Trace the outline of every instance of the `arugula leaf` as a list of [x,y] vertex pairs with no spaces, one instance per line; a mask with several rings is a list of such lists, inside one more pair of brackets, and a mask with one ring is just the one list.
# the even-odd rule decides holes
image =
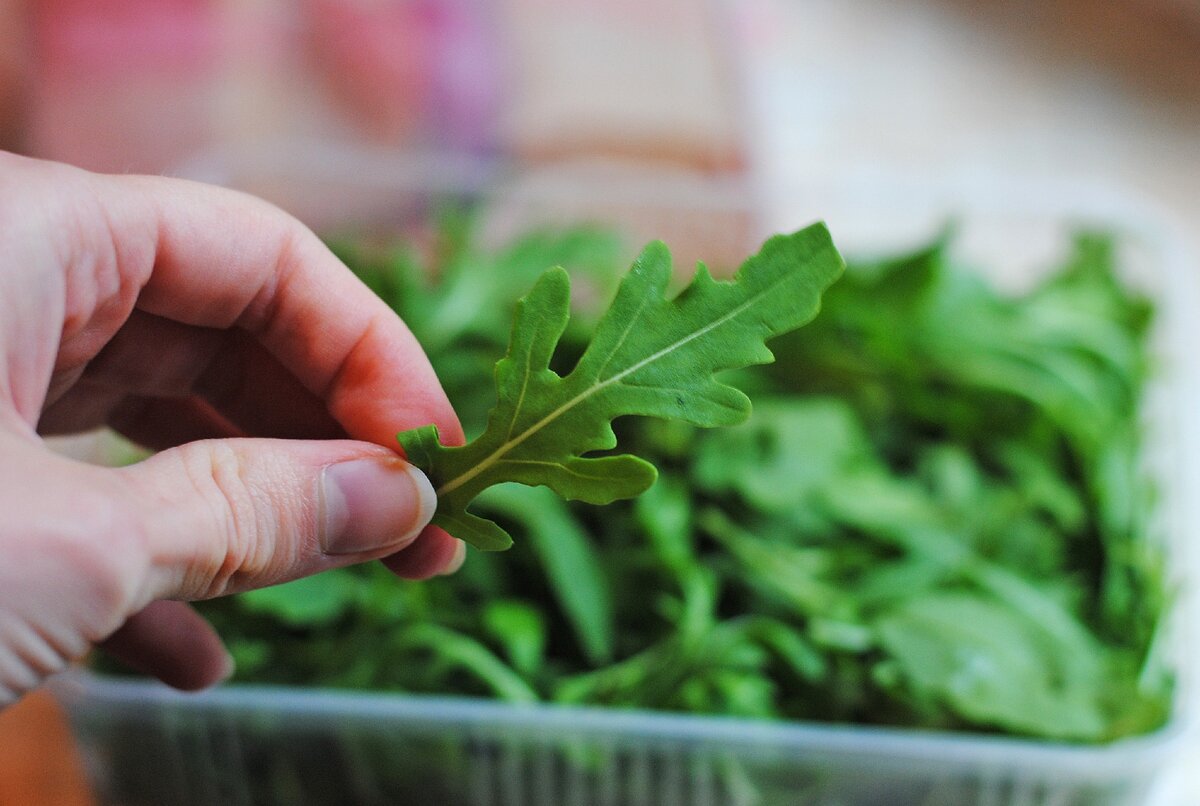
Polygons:
[[1048,737],[1069,739],[1090,738],[1105,731],[1104,714],[1092,691],[1058,672],[1065,651],[1001,601],[967,593],[945,592],[908,600],[880,618],[875,627],[882,645],[895,659],[918,695],[945,698],[964,714],[982,724],[995,724]]
[[295,580],[287,585],[276,586],[249,591],[243,595],[242,604],[246,611],[271,615],[282,623],[295,626],[323,625],[333,622],[351,609],[359,593],[358,581],[346,573],[331,572]]
[[478,548],[497,551],[511,545],[511,536],[497,524],[468,512],[468,506],[483,489],[506,482],[548,486],[564,498],[601,504],[636,496],[652,485],[657,473],[651,464],[631,454],[590,457],[585,454],[617,447],[611,421],[626,414],[679,419],[704,427],[736,424],[748,416],[751,404],[743,393],[714,379],[715,372],[773,361],[764,340],[803,325],[817,313],[821,293],[841,274],[844,264],[821,223],[791,235],[771,238],[730,282],[715,281],[702,264],[688,287],[671,301],[663,297],[673,272],[669,252],[660,242],[649,245],[634,264],[574,369],[562,377],[548,366],[568,321],[570,281],[564,269],[550,269],[518,304],[508,354],[496,367],[497,404],[491,413],[486,432],[464,447],[441,446],[435,425],[401,433],[398,438],[409,459],[428,473],[440,498],[434,523]]
[[693,472],[697,483],[709,491],[737,490],[750,505],[762,512],[777,512],[811,508],[811,498],[845,469],[869,456],[869,445],[852,410],[837,399],[812,397],[802,401],[783,398],[768,398],[756,404],[754,416],[746,423],[714,434],[697,446]]
[[515,672],[506,665],[481,643],[470,637],[434,624],[414,624],[403,632],[396,643],[402,651],[427,653],[432,656],[435,666],[440,666],[448,670],[462,670],[487,686],[497,696],[516,702],[535,702],[538,698],[536,692]]
[[486,604],[483,613],[483,623],[485,631],[502,645],[514,669],[524,675],[531,676],[536,674],[544,659],[546,638],[546,627],[544,614],[539,609],[523,601],[502,599]]
[[615,619],[611,599],[600,561],[590,540],[564,504],[547,489],[528,489],[507,485],[500,485],[489,489],[480,503],[486,508],[505,512],[522,524],[531,547],[538,556],[545,571],[547,580],[564,613],[574,628],[580,646],[589,660],[597,665],[611,661],[614,649]]

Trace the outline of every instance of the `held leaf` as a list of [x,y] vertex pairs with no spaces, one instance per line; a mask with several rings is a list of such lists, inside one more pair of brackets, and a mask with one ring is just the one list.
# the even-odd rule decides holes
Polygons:
[[500,550],[512,545],[510,536],[495,523],[468,513],[467,507],[482,490],[505,481],[547,486],[564,498],[599,504],[636,496],[652,485],[657,475],[653,465],[633,455],[586,456],[617,447],[611,421],[626,414],[680,420],[704,427],[734,425],[749,416],[750,402],[742,392],[715,379],[714,373],[774,360],[765,340],[805,324],[818,313],[821,293],[841,274],[844,264],[822,223],[792,234],[773,237],[728,282],[713,279],[702,264],[690,284],[672,300],[664,297],[672,272],[670,253],[658,241],[647,246],[619,287],[616,296],[574,369],[563,377],[548,367],[568,320],[570,283],[563,268],[548,269],[517,306],[507,355],[495,367],[497,399],[484,433],[464,447],[444,447],[432,425],[397,436],[409,459],[429,475],[439,495],[434,523],[482,550]]

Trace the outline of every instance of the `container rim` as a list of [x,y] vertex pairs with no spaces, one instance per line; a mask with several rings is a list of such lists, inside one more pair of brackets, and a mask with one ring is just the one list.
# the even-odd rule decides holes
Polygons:
[[304,722],[397,720],[408,730],[456,727],[482,732],[494,731],[511,738],[535,739],[542,734],[556,742],[613,739],[725,749],[768,755],[803,753],[807,756],[858,758],[866,744],[879,763],[1018,765],[1024,775],[1068,777],[1082,781],[1101,782],[1126,778],[1133,772],[1158,770],[1194,731],[1174,720],[1153,733],[1099,745],[1085,745],[1001,735],[866,725],[789,721],[776,722],[735,717],[538,703],[514,704],[489,699],[248,684],[234,684],[199,693],[182,693],[156,681],[106,678],[84,669],[74,669],[52,680],[52,690],[68,709],[104,707],[125,712],[166,706],[180,713],[234,715],[257,714],[275,721]]

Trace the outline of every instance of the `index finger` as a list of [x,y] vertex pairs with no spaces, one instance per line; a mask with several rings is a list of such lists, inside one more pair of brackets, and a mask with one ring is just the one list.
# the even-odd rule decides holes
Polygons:
[[422,348],[402,320],[349,271],[309,229],[271,204],[234,191],[181,180],[152,177],[98,177],[96,186],[108,219],[121,274],[145,279],[135,307],[152,314],[199,327],[243,329],[260,341],[308,390],[321,399],[351,437],[396,448],[396,432],[434,422],[450,445],[463,441],[460,424]]

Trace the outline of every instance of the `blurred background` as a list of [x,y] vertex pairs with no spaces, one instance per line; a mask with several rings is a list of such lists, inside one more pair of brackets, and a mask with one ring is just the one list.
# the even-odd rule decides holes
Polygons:
[[[662,0],[0,0],[0,147],[102,171],[200,174],[219,155],[268,153],[303,160],[330,148],[340,153],[447,154],[475,165],[503,164],[537,171],[584,165],[715,179],[751,188],[768,203],[800,188],[888,175],[969,182],[983,187],[1024,177],[1120,188],[1150,201],[1200,248],[1200,0],[732,0],[728,3]],[[0,804],[90,802],[52,703],[38,697],[0,716]]]
[[984,4],[951,0],[751,0],[740,2],[545,0],[0,0],[0,147],[110,171],[172,171],[200,152],[283,142],[359,144],[406,150],[433,148],[535,164],[600,157],[666,164],[704,172],[755,172],[773,180],[884,169],[943,174],[1048,173],[1114,180],[1192,213],[1200,179],[1200,5],[1192,0],[1009,0]]
[[1014,175],[1105,181],[1141,193],[1173,209],[1195,231],[1200,208],[1200,3],[1190,0],[1010,0],[984,4],[951,0],[749,0],[742,2],[542,0],[0,0],[0,147],[107,171],[177,172],[201,155],[334,145],[413,153],[434,151],[531,167],[603,160],[751,179],[761,185],[790,189],[808,180],[883,172],[977,180]]

